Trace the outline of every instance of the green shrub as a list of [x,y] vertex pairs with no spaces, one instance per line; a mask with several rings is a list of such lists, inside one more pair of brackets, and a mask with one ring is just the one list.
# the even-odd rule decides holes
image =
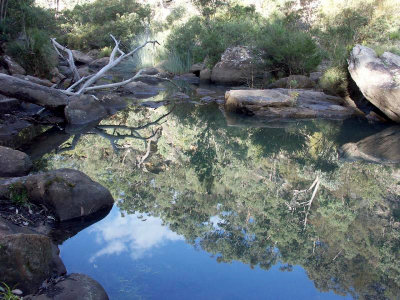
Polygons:
[[15,59],[20,64],[21,64],[28,73],[43,77],[49,76],[49,72],[57,65],[57,56],[51,44],[50,39],[47,33],[38,29],[27,30],[25,38],[11,42],[7,47],[7,53]]
[[325,92],[332,94],[344,95],[346,93],[348,85],[347,74],[347,70],[343,68],[339,67],[335,66],[337,67],[332,67],[326,70],[321,78],[320,77],[319,83]]
[[165,58],[165,59],[162,65],[165,70],[172,73],[177,74],[181,74],[189,72],[190,68],[193,64],[194,62],[191,57],[189,52],[187,52],[186,58],[181,59],[183,57],[175,53],[170,53],[168,52],[161,57]]
[[88,3],[75,6],[74,9],[63,12],[63,22],[62,27],[67,32],[66,41],[71,48],[78,49],[90,49],[94,48],[99,49],[110,45],[112,42],[109,35],[112,34],[121,41],[123,45],[129,45],[131,40],[139,33],[145,30],[144,22],[149,20],[150,14],[150,8],[131,0],[97,0],[92,3]]
[[113,48],[111,47],[107,47],[107,46],[103,48],[100,51],[98,56],[99,58],[108,57],[111,55]]
[[306,74],[312,71],[320,64],[322,55],[320,50],[315,42],[309,33],[302,31],[290,26],[286,25],[279,20],[276,20],[263,26],[260,31],[256,43],[256,47],[261,53],[261,55],[265,61],[265,67],[274,73],[282,72],[286,75],[295,74]]

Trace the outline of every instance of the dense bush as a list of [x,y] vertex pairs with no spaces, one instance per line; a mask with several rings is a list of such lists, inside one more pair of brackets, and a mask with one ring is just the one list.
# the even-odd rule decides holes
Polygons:
[[62,26],[66,33],[66,42],[71,48],[90,49],[94,48],[99,49],[111,45],[110,33],[116,37],[121,40],[123,44],[129,45],[131,40],[139,33],[144,31],[144,26],[145,22],[149,21],[150,11],[148,7],[131,0],[97,0],[94,2],[76,6],[71,10],[65,11],[63,14],[64,25]]
[[321,63],[321,53],[317,45],[309,33],[297,29],[285,24],[281,20],[276,20],[262,27],[256,42],[257,48],[262,53],[267,69],[274,72],[279,72],[285,75],[296,74],[306,74],[314,70]]
[[26,31],[26,36],[22,39],[17,40],[10,42],[7,48],[7,52],[19,63],[23,66],[28,73],[42,77],[48,77],[50,71],[57,65],[57,56],[50,42],[48,34],[42,30],[36,29],[30,29]]

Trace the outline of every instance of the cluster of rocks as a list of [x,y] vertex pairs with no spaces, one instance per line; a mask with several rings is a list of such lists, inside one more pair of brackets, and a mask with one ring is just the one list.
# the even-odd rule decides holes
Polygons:
[[[0,181],[0,250],[0,281],[12,287],[16,287],[17,291],[25,295],[24,299],[108,299],[107,294],[98,282],[83,274],[67,274],[65,267],[59,256],[58,244],[108,214],[114,203],[113,198],[108,190],[78,170],[64,169],[33,174],[29,174],[32,167],[31,159],[25,153],[5,147],[0,147],[0,163],[2,167],[0,177],[4,177]],[[39,213],[31,207],[43,207]],[[41,218],[37,218],[38,214],[46,214]],[[29,204],[30,209],[24,209]],[[21,219],[25,222],[16,222]]]
[[[343,119],[356,116],[365,116],[363,112],[351,101],[345,101],[341,98],[325,94],[319,86],[319,81],[323,74],[322,72],[314,72],[307,75],[293,75],[279,79],[266,85],[267,89],[259,90],[251,90],[247,88],[240,91],[236,90],[228,91],[225,96],[225,107],[228,112],[243,113],[249,115],[255,115],[270,121],[277,118],[284,119],[324,118],[333,119]],[[387,52],[378,57],[374,50],[357,44],[352,51],[349,60],[349,71],[352,78],[363,95],[376,109],[366,116],[370,121],[385,121],[385,116],[391,121],[400,122],[400,56]],[[206,63],[198,63],[192,66],[190,71],[192,76],[197,76],[199,81],[210,81],[216,84],[233,85],[240,85],[252,83],[253,78],[259,78],[264,83],[271,79],[270,74],[264,73],[255,67],[260,59],[254,56],[248,47],[237,46],[228,48],[222,55],[220,61],[211,69],[207,67]],[[184,78],[191,77],[185,73]]]

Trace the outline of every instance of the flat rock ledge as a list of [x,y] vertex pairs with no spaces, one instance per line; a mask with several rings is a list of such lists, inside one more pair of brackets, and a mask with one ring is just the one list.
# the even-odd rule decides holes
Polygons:
[[225,111],[230,112],[251,115],[264,119],[283,120],[324,118],[325,119],[341,120],[360,115],[357,111],[350,107],[343,106],[344,102],[342,98],[328,95],[322,92],[299,89],[267,89],[263,90],[232,90],[225,93]]

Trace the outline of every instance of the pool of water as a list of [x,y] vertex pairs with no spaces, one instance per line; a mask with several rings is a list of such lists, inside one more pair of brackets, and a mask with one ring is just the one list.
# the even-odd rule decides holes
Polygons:
[[342,151],[345,144],[364,145],[362,141],[374,139],[381,142],[380,135],[388,126],[368,124],[360,120],[268,123],[226,115],[217,104],[181,103],[152,109],[132,106],[103,121],[96,127],[80,133],[70,132],[61,146],[42,157],[39,162],[46,169],[69,167],[79,169],[108,188],[117,202],[107,217],[82,231],[60,245],[62,258],[69,273],[78,272],[87,274],[101,283],[112,299],[345,299],[350,298],[397,299],[400,289],[400,171],[399,166],[388,161],[388,155],[397,155],[399,148],[386,153],[373,153],[381,163],[350,160]]

